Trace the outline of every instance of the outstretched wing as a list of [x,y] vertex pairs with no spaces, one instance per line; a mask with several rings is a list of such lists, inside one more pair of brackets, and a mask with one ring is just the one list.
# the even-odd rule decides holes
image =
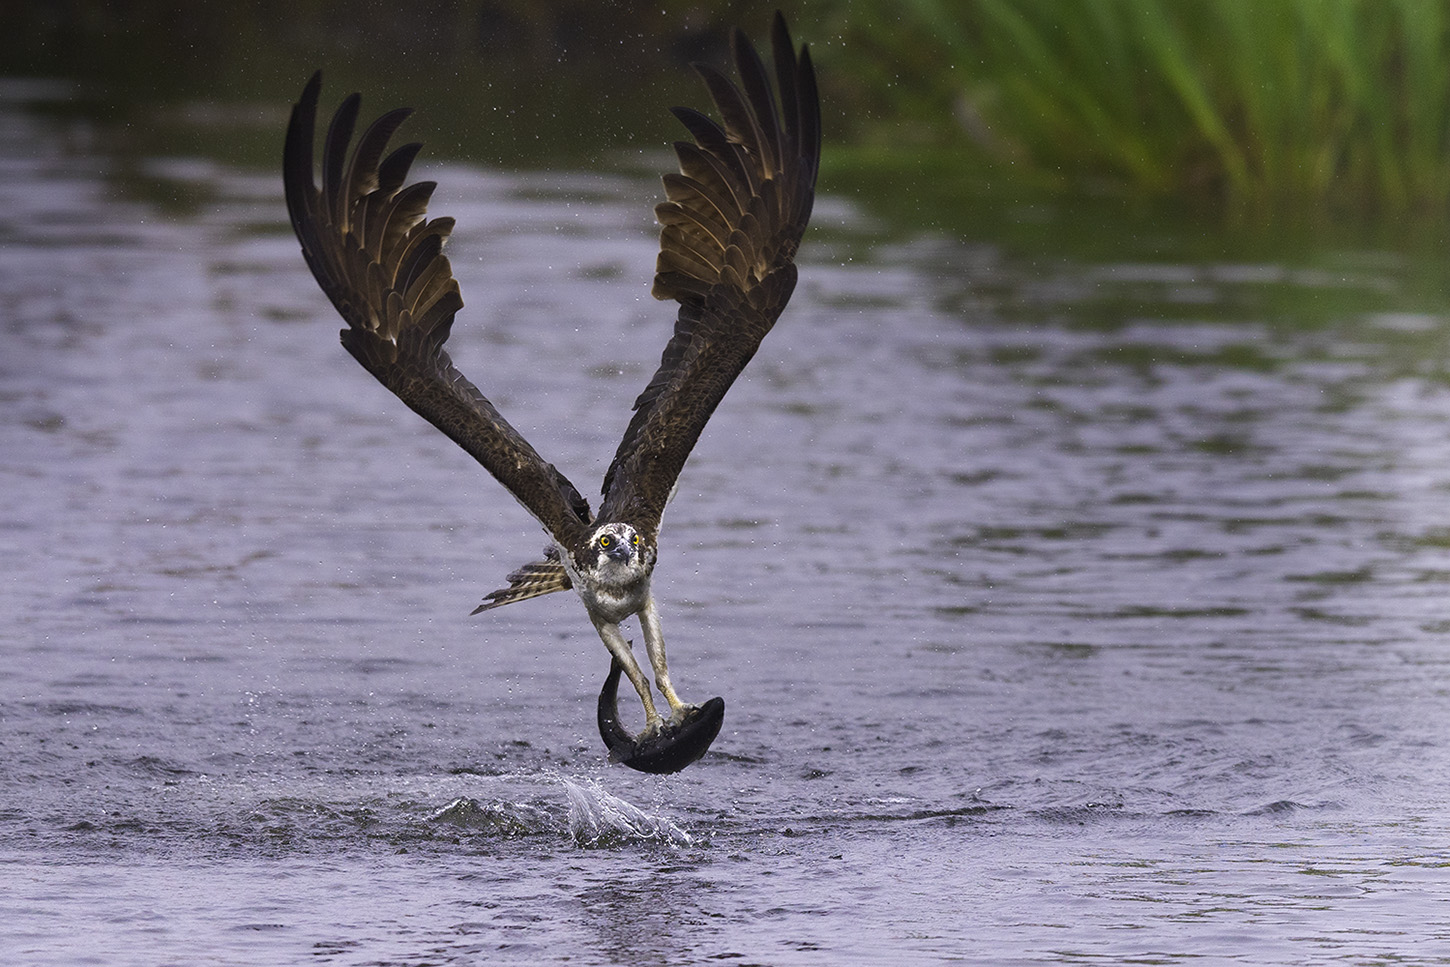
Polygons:
[[454,224],[451,218],[426,219],[426,206],[436,185],[430,181],[403,186],[409,168],[421,145],[413,142],[385,155],[390,137],[411,112],[407,108],[391,111],[370,124],[349,154],[360,101],[356,93],[342,101],[324,138],[321,189],[314,182],[313,157],[314,126],[321,83],[321,73],[313,75],[292,112],[284,152],[285,196],[292,223],[311,271],[349,327],[341,331],[342,344],[367,370],[408,405],[476,458],[558,540],[570,545],[589,521],[589,507],[570,482],[545,461],[453,365],[444,345],[462,298],[442,248]]
[[601,517],[624,519],[654,531],[679,474],[710,416],[785,307],[796,284],[795,253],[810,216],[820,153],[820,111],[814,72],[805,46],[797,56],[782,16],[775,15],[772,42],[778,103],[765,67],[749,40],[737,29],[732,35],[733,56],[740,79],[739,86],[709,67],[697,65],[722,118],[723,126],[686,107],[673,110],[696,141],[675,143],[681,171],[663,176],[668,200],[655,209],[662,231],[653,296],[681,303],[674,334],[664,350],[659,368],[634,405],[634,414],[604,481]]

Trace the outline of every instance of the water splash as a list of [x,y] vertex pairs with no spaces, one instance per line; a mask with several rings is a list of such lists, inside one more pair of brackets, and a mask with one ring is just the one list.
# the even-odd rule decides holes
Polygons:
[[468,797],[459,797],[429,817],[432,823],[447,823],[466,829],[508,837],[536,835],[557,832],[558,824],[545,810],[526,803],[503,801],[480,802]]
[[690,835],[667,818],[650,814],[628,802],[607,792],[594,780],[575,781],[560,777],[568,799],[568,825],[575,842],[582,846],[610,846],[637,840],[656,840],[679,846],[693,846],[695,841]]

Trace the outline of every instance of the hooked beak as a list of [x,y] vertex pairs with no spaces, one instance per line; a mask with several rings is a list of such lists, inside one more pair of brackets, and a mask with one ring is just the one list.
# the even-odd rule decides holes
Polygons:
[[621,542],[617,542],[605,552],[608,557],[616,561],[628,561],[633,555],[633,548],[627,544]]

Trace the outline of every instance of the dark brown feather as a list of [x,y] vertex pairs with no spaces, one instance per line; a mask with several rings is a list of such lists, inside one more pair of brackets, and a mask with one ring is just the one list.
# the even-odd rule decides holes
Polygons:
[[810,217],[820,152],[820,111],[813,70],[805,47],[797,55],[782,17],[777,13],[772,34],[775,90],[759,57],[742,32],[731,35],[739,87],[711,67],[697,67],[722,118],[724,126],[689,108],[673,109],[696,143],[676,145],[681,172],[664,177],[667,201],[656,207],[662,242],[652,294],[681,304],[673,334],[663,352],[659,367],[635,403],[633,415],[604,481],[600,519],[626,520],[654,534],[679,473],[712,413],[782,312],[797,282],[793,258]]
[[346,349],[383,384],[472,455],[526,507],[554,538],[570,546],[580,538],[592,516],[574,486],[545,461],[453,365],[444,345],[462,300],[443,248],[453,226],[452,218],[427,219],[426,209],[435,186],[430,181],[403,186],[419,145],[407,144],[384,157],[388,142],[409,112],[391,111],[370,125],[349,153],[360,105],[356,94],[343,100],[324,137],[321,190],[314,178],[313,143],[321,74],[311,78],[291,116],[284,152],[284,190],[291,221],[310,269],[349,327],[340,333]]

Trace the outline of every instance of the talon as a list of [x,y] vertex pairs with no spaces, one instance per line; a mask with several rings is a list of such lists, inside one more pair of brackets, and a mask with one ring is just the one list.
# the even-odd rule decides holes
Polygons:
[[701,706],[693,704],[680,703],[673,709],[672,714],[669,720],[669,726],[674,727],[678,726],[684,721],[700,712]]
[[682,705],[667,725],[657,715],[637,737],[631,737],[619,722],[617,702],[621,665],[616,661],[611,663],[611,668],[598,699],[597,716],[600,735],[609,751],[609,760],[643,772],[662,774],[678,772],[702,756],[717,736],[723,722],[724,700],[716,696],[700,707]]

